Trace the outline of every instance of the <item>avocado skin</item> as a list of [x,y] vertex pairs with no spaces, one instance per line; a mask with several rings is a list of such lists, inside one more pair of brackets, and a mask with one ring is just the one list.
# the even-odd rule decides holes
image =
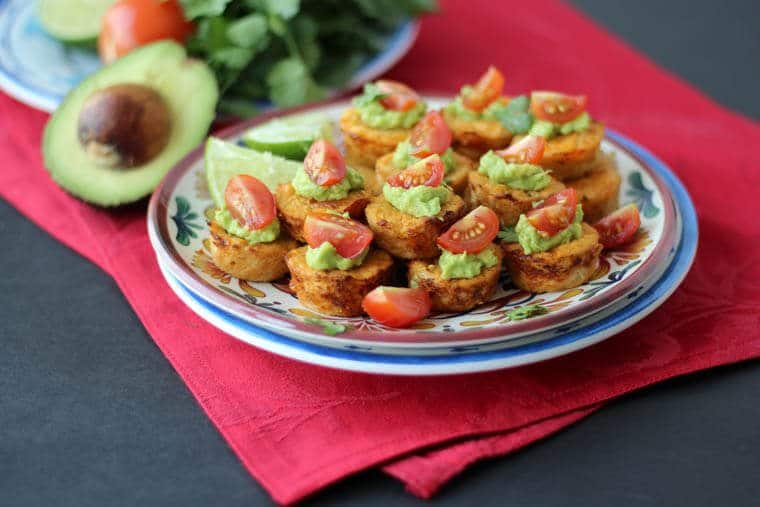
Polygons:
[[[215,77],[205,62],[188,58],[183,46],[171,41],[161,41],[139,48],[88,77],[69,93],[49,120],[43,133],[42,150],[44,164],[54,181],[71,194],[87,202],[105,207],[116,206],[136,201],[151,193],[168,171],[190,151],[203,141],[214,118],[219,92]],[[170,113],[172,129],[165,147],[158,155],[141,165],[133,167],[107,167],[97,164],[91,159],[78,140],[79,115],[86,100],[96,91],[118,84],[138,84],[150,87],[164,99]]]

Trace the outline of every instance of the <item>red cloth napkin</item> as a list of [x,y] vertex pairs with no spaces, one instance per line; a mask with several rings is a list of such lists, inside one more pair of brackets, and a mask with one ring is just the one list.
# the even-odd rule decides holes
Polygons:
[[641,56],[564,5],[550,0],[527,2],[465,1],[443,3],[443,14],[425,19],[416,47],[390,74],[419,88],[453,91],[494,63],[506,72],[509,93],[545,87],[588,94],[593,115],[652,149],[672,166],[691,192],[699,212],[701,240],[695,265],[681,288],[661,308],[629,330],[592,348],[558,359],[511,370],[450,378],[402,378],[346,373],[298,363],[263,352],[228,337],[201,321],[173,296],[160,275],[146,235],[143,205],[115,211],[98,210],[69,197],[53,184],[42,169],[39,151],[40,134],[46,117],[0,94],[0,194],[29,218],[112,275],[144,325],[246,467],[278,502],[291,503],[355,471],[381,464],[418,496],[429,497],[448,479],[479,458],[507,453],[571,424],[614,397],[670,377],[760,355],[760,238],[755,191],[760,185],[760,172],[754,150],[760,145],[760,126],[724,109]]

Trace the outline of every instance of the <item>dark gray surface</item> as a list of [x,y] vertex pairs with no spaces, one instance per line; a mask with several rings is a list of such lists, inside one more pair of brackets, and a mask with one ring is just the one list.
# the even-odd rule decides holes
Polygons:
[[[0,505],[183,505],[268,505],[268,495],[248,476],[144,330],[110,278],[49,237],[0,200],[0,233],[6,240],[0,254],[3,271],[0,296]],[[480,463],[449,484],[433,503],[443,505],[577,505],[581,506],[672,505],[759,505],[760,488],[760,363],[752,362],[677,379],[620,400],[568,430],[512,456]],[[669,68],[687,78],[725,104],[760,117],[760,98],[756,92],[760,76],[759,2],[638,2],[577,0],[573,2]],[[308,502],[317,505],[420,505],[398,482],[371,470],[331,487]]]

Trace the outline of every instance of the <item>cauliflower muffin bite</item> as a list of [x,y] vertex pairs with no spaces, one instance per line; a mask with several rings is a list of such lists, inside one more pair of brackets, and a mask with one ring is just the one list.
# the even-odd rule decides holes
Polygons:
[[304,234],[308,245],[288,252],[285,261],[291,275],[290,286],[302,304],[324,314],[349,317],[362,315],[362,299],[373,289],[390,281],[393,273],[394,262],[389,254],[381,250],[371,249],[372,233],[366,226],[349,218],[332,213],[317,211],[309,214],[305,219]]
[[475,85],[467,85],[462,88],[459,95],[449,104],[444,109],[443,115],[446,122],[452,130],[454,149],[475,161],[488,150],[504,148],[508,145],[513,134],[503,123],[500,119],[505,113],[509,103],[509,99],[502,96],[504,84],[504,78],[500,71],[491,65]]
[[577,193],[584,212],[584,220],[592,224],[617,209],[619,202],[619,192],[621,184],[621,176],[617,170],[613,156],[600,152],[591,171],[582,177],[564,182],[566,186],[575,189]]
[[371,195],[364,187],[364,178],[354,169],[347,167],[342,155],[332,143],[323,139],[314,142],[308,152],[302,168],[298,170],[291,183],[281,184],[276,191],[277,205],[280,217],[291,235],[300,241],[304,241],[303,232],[304,221],[309,211],[324,210],[346,213],[353,218],[361,218]]
[[424,289],[430,296],[433,310],[441,312],[460,312],[467,311],[489,300],[498,285],[503,254],[501,250],[492,243],[499,229],[498,217],[489,209],[481,205],[457,222],[436,240],[441,253],[437,260],[412,260],[408,266],[408,278],[411,287]]
[[465,213],[464,201],[443,183],[443,163],[438,155],[431,155],[389,178],[383,187],[383,194],[372,199],[365,211],[367,222],[375,236],[375,243],[395,256],[404,259],[428,258],[438,255],[436,237]]
[[297,242],[280,229],[280,224],[277,218],[274,198],[267,187],[256,178],[246,175],[237,175],[230,179],[225,188],[225,206],[214,211],[214,219],[209,222],[211,236],[209,246],[211,257],[218,267],[231,275],[244,280],[265,282],[279,279],[287,273],[287,267],[284,260],[285,254],[290,250],[298,246]]
[[347,155],[347,161],[353,165],[374,168],[378,158],[394,150],[397,144],[408,137],[412,127],[425,115],[426,105],[412,89],[401,83],[388,80],[381,80],[365,85],[362,94],[353,99],[353,106],[344,112],[340,120],[340,128],[343,134]]
[[501,233],[506,263],[514,284],[518,287],[529,292],[539,293],[569,289],[580,285],[590,280],[598,267],[602,246],[599,242],[599,236],[594,228],[583,222],[583,212],[574,189],[566,189],[547,199],[539,206],[520,216],[516,226]]
[[377,179],[383,182],[393,175],[420,160],[432,154],[438,154],[444,163],[444,182],[450,186],[454,192],[460,194],[464,191],[469,173],[475,165],[470,159],[454,152],[451,146],[452,136],[451,131],[439,111],[430,111],[412,130],[411,136],[398,144],[394,152],[384,155],[378,159],[375,168]]
[[480,204],[487,206],[496,213],[502,226],[512,226],[516,224],[521,214],[530,210],[534,204],[563,189],[564,185],[550,176],[548,172],[536,164],[543,154],[545,143],[543,138],[535,136],[529,136],[505,150],[487,152],[480,160],[478,170],[470,173],[465,198],[466,203],[472,208]]

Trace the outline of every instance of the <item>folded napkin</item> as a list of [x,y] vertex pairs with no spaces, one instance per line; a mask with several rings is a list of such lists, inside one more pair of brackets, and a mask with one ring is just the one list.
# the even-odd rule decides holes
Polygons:
[[754,151],[760,143],[760,126],[722,108],[565,6],[554,1],[514,2],[444,1],[442,14],[425,18],[417,45],[390,75],[420,88],[452,92],[493,63],[505,71],[509,93],[545,88],[589,94],[591,114],[653,150],[675,170],[692,194],[699,214],[701,238],[696,262],[681,288],[658,310],[629,330],[594,347],[554,360],[510,370],[446,378],[384,377],[337,371],[287,360],[238,342],[206,324],[174,297],[161,277],[146,234],[144,204],[111,211],[95,209],[68,196],[51,182],[41,165],[39,141],[46,117],[0,94],[0,194],[42,228],[107,271],[114,278],[146,328],[243,463],[278,503],[292,503],[353,472],[380,464],[418,496],[431,496],[439,486],[476,459],[508,453],[578,420],[617,396],[673,376],[760,355],[760,229],[755,188],[760,187],[760,174]]

